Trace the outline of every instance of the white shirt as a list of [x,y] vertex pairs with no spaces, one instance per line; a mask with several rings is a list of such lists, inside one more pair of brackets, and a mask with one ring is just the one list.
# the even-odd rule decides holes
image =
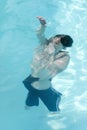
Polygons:
[[[43,79],[44,78],[51,78],[53,77],[58,73],[66,69],[67,66],[69,62],[70,57],[68,53],[65,51],[61,51],[56,54],[53,53],[55,52],[51,52],[50,54],[49,50],[50,52],[49,47],[49,45],[46,45],[43,47],[44,46],[40,46],[37,48],[33,58],[33,61],[31,67],[33,72],[33,76],[35,77],[39,77]],[[47,76],[46,74],[47,72]]]
[[44,41],[45,43],[45,38],[43,34],[44,30],[44,29],[43,25],[41,28],[42,28],[42,32],[41,29],[38,31],[38,35],[37,33],[39,39],[41,43],[36,49],[34,55],[33,60],[31,66],[32,71],[32,75],[33,77],[37,77],[41,79],[40,80],[33,83],[32,84],[33,87],[37,89],[42,90],[49,88],[51,86],[50,83],[49,79],[54,77],[55,76],[59,73],[66,69],[67,66],[69,62],[70,57],[68,53],[66,51],[62,51],[56,52],[55,48],[54,47],[53,43],[51,43],[48,45],[47,45],[41,42]]

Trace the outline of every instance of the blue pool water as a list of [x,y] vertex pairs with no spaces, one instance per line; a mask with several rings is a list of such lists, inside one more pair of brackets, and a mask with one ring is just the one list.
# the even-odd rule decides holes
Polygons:
[[[0,3],[0,130],[78,130],[87,130],[87,87],[87,57],[86,59],[87,51],[87,1],[85,0],[1,0]],[[61,92],[63,95],[62,100],[60,105],[61,111],[58,115],[52,116],[41,102],[39,107],[34,107],[29,110],[24,110],[24,104],[27,93],[27,91],[22,84],[22,80],[29,75],[30,71],[30,66],[34,49],[35,49],[38,44],[38,41],[35,34],[35,31],[39,24],[38,20],[35,17],[40,15],[46,18],[48,23],[46,32],[46,36],[49,38],[51,36],[59,33],[63,33],[68,34],[72,36],[74,40],[74,45],[70,50],[71,60],[67,70],[56,76],[52,81],[54,88]]]

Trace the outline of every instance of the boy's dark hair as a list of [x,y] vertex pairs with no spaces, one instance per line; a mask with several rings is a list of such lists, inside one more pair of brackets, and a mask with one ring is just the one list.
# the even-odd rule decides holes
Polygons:
[[73,43],[73,39],[68,35],[60,34],[59,35],[55,35],[54,38],[57,37],[61,37],[61,43],[62,43],[64,47],[71,47]]

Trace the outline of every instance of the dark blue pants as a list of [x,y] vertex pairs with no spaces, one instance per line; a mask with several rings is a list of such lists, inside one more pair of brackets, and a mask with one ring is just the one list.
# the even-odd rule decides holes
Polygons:
[[28,90],[29,91],[26,99],[26,105],[29,106],[38,106],[39,104],[39,97],[41,100],[45,105],[48,109],[50,111],[55,112],[53,111],[58,111],[59,109],[59,103],[61,99],[61,95],[63,95],[51,87],[45,90],[38,90],[32,87],[31,84],[32,83],[39,80],[39,78],[35,78],[31,77],[31,75],[23,81],[24,85]]

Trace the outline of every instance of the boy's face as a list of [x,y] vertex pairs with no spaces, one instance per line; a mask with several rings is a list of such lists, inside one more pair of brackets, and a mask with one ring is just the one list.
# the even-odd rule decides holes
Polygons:
[[53,41],[55,44],[59,44],[61,42],[61,38],[59,37],[55,37],[54,39],[53,37]]
[[56,50],[61,51],[59,50],[63,49],[63,45],[61,43],[61,38],[60,37],[56,37],[53,39],[53,43]]

